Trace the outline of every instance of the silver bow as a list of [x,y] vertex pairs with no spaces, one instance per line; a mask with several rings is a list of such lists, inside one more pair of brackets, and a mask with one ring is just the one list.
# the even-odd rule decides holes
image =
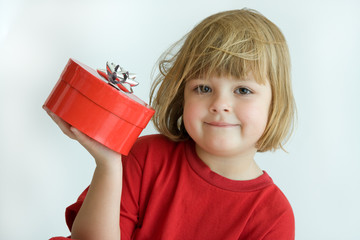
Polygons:
[[135,81],[136,75],[132,73],[130,73],[124,69],[119,65],[116,65],[113,63],[106,62],[106,70],[100,69],[97,70],[99,74],[105,78],[106,78],[110,85],[111,85],[117,89],[126,92],[133,93],[133,91],[132,87],[138,86],[139,82]]

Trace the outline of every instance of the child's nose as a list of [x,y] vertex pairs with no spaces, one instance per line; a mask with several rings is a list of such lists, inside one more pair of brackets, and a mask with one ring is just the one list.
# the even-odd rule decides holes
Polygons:
[[230,100],[225,96],[215,96],[213,100],[211,105],[210,106],[210,112],[215,113],[225,112],[229,112],[231,111],[231,107]]

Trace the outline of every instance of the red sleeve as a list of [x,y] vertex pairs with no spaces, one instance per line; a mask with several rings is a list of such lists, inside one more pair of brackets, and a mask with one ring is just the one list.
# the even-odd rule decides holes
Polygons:
[[247,224],[240,239],[250,239],[273,240],[273,239],[280,240],[294,240],[295,236],[295,223],[293,211],[291,206],[289,202],[285,196],[281,191],[275,184],[262,191],[265,193],[262,198],[249,219],[247,220]]
[[294,215],[291,209],[289,209],[289,210],[285,212],[274,222],[272,227],[270,230],[263,239],[264,240],[270,240],[274,239],[281,240],[294,240],[295,238],[295,226]]
[[[143,175],[143,170],[145,161],[147,145],[146,141],[137,141],[134,145],[128,156],[122,156],[123,170],[123,181],[121,201],[120,219],[121,239],[126,240],[132,238],[134,232],[138,226],[139,218],[139,212],[140,192]],[[75,203],[66,208],[65,215],[67,225],[70,231],[71,231],[74,221],[82,205],[89,188],[88,186],[80,195]],[[67,238],[63,237],[55,237],[50,240],[57,240],[70,239],[70,237]]]
[[[89,186],[88,188],[86,188],[78,198],[76,202],[68,207],[66,208],[65,215],[66,222],[68,227],[71,233],[71,229],[76,216],[83,202],[88,191]],[[48,240],[68,240],[72,239],[71,236],[67,237],[62,237],[56,236],[58,237],[53,237]],[[75,240],[74,238],[73,240]]]
[[71,233],[72,226],[74,222],[76,216],[80,209],[88,191],[89,187],[85,189],[78,198],[76,202],[68,207],[66,208],[65,215],[66,223]]
[[[131,152],[128,157],[123,157],[123,166],[124,170],[123,181],[123,186],[121,204],[120,221],[121,235],[121,239],[131,239],[132,236],[138,222],[139,200],[139,194],[141,182],[142,171],[140,166],[138,162],[134,156],[130,156]],[[75,203],[66,208],[65,215],[66,223],[71,233],[72,226],[77,215],[82,205],[88,191],[89,187],[88,187],[80,195]],[[55,237],[50,240],[57,240],[70,239],[64,237]]]

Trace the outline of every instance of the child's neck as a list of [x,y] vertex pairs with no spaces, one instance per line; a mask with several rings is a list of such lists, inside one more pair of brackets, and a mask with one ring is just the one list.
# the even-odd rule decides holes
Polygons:
[[258,177],[264,173],[260,168],[255,162],[254,157],[256,150],[252,153],[241,156],[234,156],[236,157],[228,156],[218,156],[210,154],[204,151],[196,145],[196,151],[200,159],[214,172],[226,178],[233,180],[249,180],[254,179]]

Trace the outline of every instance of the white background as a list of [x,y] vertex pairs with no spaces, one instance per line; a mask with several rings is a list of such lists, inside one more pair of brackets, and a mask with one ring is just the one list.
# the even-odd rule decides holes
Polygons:
[[[77,143],[65,137],[41,108],[70,57],[74,58],[94,68],[103,68],[107,60],[117,62],[138,75],[137,79],[141,84],[134,90],[137,96],[148,102],[151,71],[160,54],[206,16],[220,11],[245,7],[257,9],[280,27],[287,39],[292,56],[294,92],[298,109],[298,126],[292,139],[287,145],[288,154],[281,151],[256,155],[258,162],[270,175],[287,196],[293,207],[296,219],[296,239],[360,239],[360,175],[360,126],[360,69],[359,65],[360,47],[360,3],[354,0],[324,1],[305,0],[301,1],[267,0],[252,1],[230,0],[213,1],[205,0],[104,1],[66,0],[41,1],[1,0],[0,5],[0,222],[0,239],[46,239],[58,235],[67,236],[69,232],[65,224],[64,211],[90,182],[95,165],[88,153]],[[155,133],[150,124],[143,134]]]

